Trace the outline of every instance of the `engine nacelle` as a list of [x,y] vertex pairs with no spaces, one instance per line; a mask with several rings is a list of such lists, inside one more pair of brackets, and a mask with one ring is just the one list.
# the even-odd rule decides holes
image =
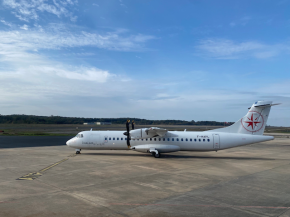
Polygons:
[[148,135],[148,130],[147,128],[143,128],[141,129],[131,130],[130,133],[131,139],[137,139],[152,138],[152,135]]
[[180,151],[180,147],[176,145],[172,145],[158,144],[151,144],[149,145],[140,145],[134,146],[130,149],[137,151],[138,152],[150,152],[150,149],[154,149],[158,150],[159,153],[166,153]]

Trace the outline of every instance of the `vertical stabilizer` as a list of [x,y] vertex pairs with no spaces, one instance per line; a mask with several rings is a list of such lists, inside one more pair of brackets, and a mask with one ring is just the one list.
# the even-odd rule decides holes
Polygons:
[[277,104],[272,104],[272,101],[257,101],[250,107],[248,113],[234,124],[228,127],[212,130],[209,131],[219,132],[236,133],[246,134],[259,135],[263,135],[268,118],[270,112],[271,106],[276,105]]

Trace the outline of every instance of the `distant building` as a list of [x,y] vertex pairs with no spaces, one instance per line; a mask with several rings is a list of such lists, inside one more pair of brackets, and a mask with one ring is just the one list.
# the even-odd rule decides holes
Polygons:
[[83,125],[95,125],[97,123],[93,122],[89,122],[91,123],[83,123]]
[[113,123],[109,122],[91,122],[87,123],[83,123],[83,125],[110,125]]
[[97,125],[111,125],[113,123],[109,122],[96,122]]

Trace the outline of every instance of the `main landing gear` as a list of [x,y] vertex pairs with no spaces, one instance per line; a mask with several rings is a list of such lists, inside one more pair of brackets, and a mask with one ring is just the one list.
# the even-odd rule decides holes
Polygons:
[[81,149],[76,149],[75,152],[76,150],[76,154],[81,154],[80,150],[81,152]]
[[154,148],[155,149],[151,148],[150,147],[150,151],[153,157],[154,156],[156,158],[160,158],[161,154],[157,151],[159,150],[157,150]]
[[152,155],[156,158],[160,158],[161,154],[159,153],[152,152]]

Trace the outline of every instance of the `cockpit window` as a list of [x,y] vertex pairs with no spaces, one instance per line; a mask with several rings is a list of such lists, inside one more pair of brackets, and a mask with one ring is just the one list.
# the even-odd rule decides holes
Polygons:
[[81,133],[78,134],[74,137],[79,138],[83,138],[83,134],[79,134]]

